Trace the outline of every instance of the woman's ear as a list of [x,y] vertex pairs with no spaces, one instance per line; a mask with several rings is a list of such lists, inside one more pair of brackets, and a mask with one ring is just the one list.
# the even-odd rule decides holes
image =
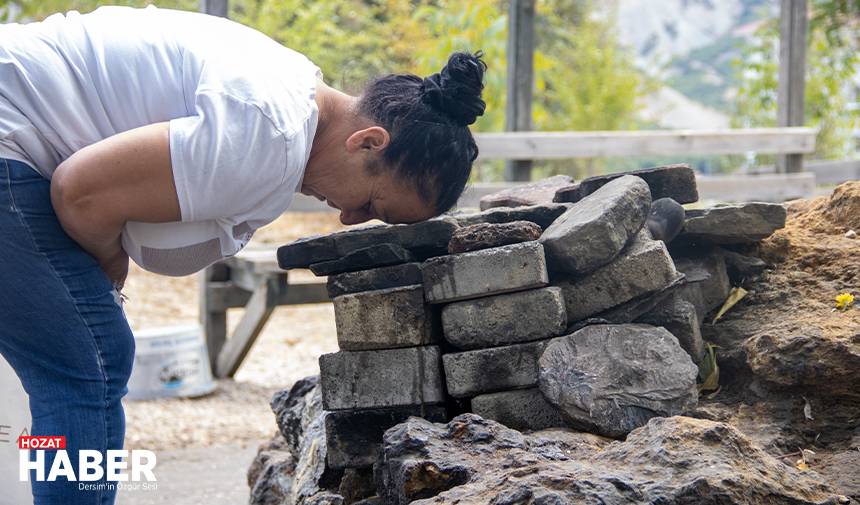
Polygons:
[[360,150],[381,151],[387,147],[390,141],[390,137],[388,131],[384,128],[377,126],[373,126],[355,132],[349,136],[346,142],[346,147],[348,152],[356,152]]

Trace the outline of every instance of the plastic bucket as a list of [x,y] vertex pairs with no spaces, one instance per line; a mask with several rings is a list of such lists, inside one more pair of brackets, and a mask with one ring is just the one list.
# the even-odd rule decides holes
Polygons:
[[14,371],[1,355],[0,357],[0,450],[0,489],[3,493],[0,497],[0,503],[6,503],[18,505],[29,504],[33,503],[29,481],[19,481],[19,450],[17,446],[17,438],[22,434],[29,434],[31,419],[29,410],[28,397]]
[[165,397],[188,397],[201,396],[211,392],[215,389],[202,328],[198,325],[188,325],[147,329],[135,332],[136,350],[133,369],[128,385],[128,400],[141,400]]

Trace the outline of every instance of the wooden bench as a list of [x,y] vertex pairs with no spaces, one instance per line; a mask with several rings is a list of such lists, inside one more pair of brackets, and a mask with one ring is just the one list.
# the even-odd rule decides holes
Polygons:
[[[309,272],[297,271],[286,272],[278,267],[276,256],[276,246],[247,248],[235,256],[209,266],[200,275],[200,317],[206,339],[210,361],[214,375],[219,378],[233,377],[276,306],[329,302],[325,278],[312,278]],[[227,310],[231,308],[244,308],[245,312],[232,334],[227,338]]]

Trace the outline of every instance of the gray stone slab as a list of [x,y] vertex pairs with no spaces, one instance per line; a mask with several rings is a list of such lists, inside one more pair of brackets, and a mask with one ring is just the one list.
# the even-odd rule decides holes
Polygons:
[[698,369],[673,335],[664,329],[645,325],[598,325],[584,328],[573,334],[551,340],[540,359],[540,389],[549,402],[561,409],[575,426],[606,436],[620,437],[645,424],[653,417],[666,417],[685,413],[696,405],[698,396],[696,381]]
[[786,208],[780,204],[752,202],[734,205],[727,205],[704,209],[691,210],[687,212],[683,233],[677,238],[692,243],[705,242],[719,244],[735,244],[754,243],[770,236],[775,231],[784,227],[786,219]]
[[427,405],[351,411],[339,411],[327,412],[325,420],[325,428],[327,448],[327,462],[330,467],[336,469],[370,467],[376,461],[385,431],[414,415],[435,422],[446,422],[446,411],[443,406]]
[[351,272],[410,262],[414,260],[413,255],[406,249],[396,244],[379,244],[359,249],[340,258],[323,262],[311,264],[309,268],[314,274],[321,276],[334,275],[347,272]]
[[444,306],[442,310],[442,324],[445,340],[461,349],[474,349],[520,343],[548,338],[559,335],[564,331],[567,321],[564,302],[560,288],[550,287],[457,302]]
[[497,207],[514,207],[552,203],[557,190],[572,183],[571,177],[564,175],[558,175],[530,183],[523,184],[482,197],[480,203],[481,211]]
[[553,221],[570,208],[571,204],[565,203],[550,203],[538,205],[510,208],[494,208],[476,213],[464,213],[451,216],[461,226],[468,226],[480,223],[503,223],[523,220],[533,222],[544,228],[548,227]]
[[280,247],[277,252],[279,266],[284,269],[297,268],[306,268],[312,264],[338,259],[357,250],[384,243],[397,244],[407,249],[420,258],[424,258],[446,253],[451,236],[458,227],[457,221],[449,217],[441,217],[413,224],[393,225],[374,225],[351,229],[323,236],[310,237],[298,240]]
[[637,322],[665,328],[677,338],[680,345],[690,356],[696,364],[701,360],[705,352],[701,331],[701,324],[695,306],[691,303],[673,294],[650,311],[639,318]]
[[650,293],[655,293],[669,287],[678,280],[679,274],[663,242],[649,239],[647,233],[640,233],[634,240],[614,261],[583,277],[558,281],[554,284],[562,288],[569,323],[574,323]]
[[726,268],[730,281],[735,285],[740,285],[748,279],[754,278],[758,276],[768,268],[768,264],[759,258],[742,254],[724,249],[720,251],[725,262]]
[[442,303],[540,287],[549,284],[543,247],[538,242],[532,241],[454,255],[443,256],[426,261],[422,266],[422,274],[426,300],[430,303]]
[[345,273],[329,276],[327,280],[327,290],[329,297],[334,298],[340,295],[420,284],[422,283],[420,263],[406,263],[403,264]]
[[547,401],[538,388],[527,389],[499,392],[481,395],[477,396],[471,400],[471,411],[481,417],[499,422],[510,428],[522,431],[529,430],[539,430],[556,427],[564,427],[568,424],[564,416],[559,409]]
[[[600,313],[594,317],[613,324],[623,324],[633,322],[644,314],[648,313],[667,299],[677,293],[685,284],[685,279],[683,275],[679,273],[675,280],[667,287],[658,291],[642,295],[622,304]],[[574,331],[569,329],[567,333]]]
[[336,297],[333,301],[339,346],[341,350],[356,351],[378,349],[386,349],[430,344],[437,341],[438,326],[434,321],[432,310],[424,301],[424,291],[421,285],[409,286],[349,294]]
[[511,244],[532,241],[539,239],[543,231],[540,226],[529,221],[515,221],[507,223],[481,223],[460,228],[454,233],[448,246],[448,253],[454,254],[496,247]]
[[610,262],[643,226],[648,215],[651,199],[647,184],[641,178],[625,175],[612,181],[577,203],[545,230],[540,240],[545,249],[548,265],[551,270],[568,273],[572,275],[586,273]]
[[434,346],[368,351],[342,351],[323,355],[319,358],[323,405],[326,410],[365,409],[440,403],[444,401],[440,361],[440,349]]
[[512,389],[534,387],[537,383],[537,362],[548,341],[539,341],[530,343],[461,352],[443,355],[443,362],[448,393],[452,396],[459,398]]
[[688,164],[674,164],[614,174],[595,176],[584,180],[577,184],[562,188],[557,192],[554,201],[559,202],[576,202],[591,194],[604,185],[617,178],[627,175],[634,175],[643,179],[648,184],[653,200],[664,198],[671,198],[680,204],[691,203],[698,201],[698,193],[696,183],[695,174]]

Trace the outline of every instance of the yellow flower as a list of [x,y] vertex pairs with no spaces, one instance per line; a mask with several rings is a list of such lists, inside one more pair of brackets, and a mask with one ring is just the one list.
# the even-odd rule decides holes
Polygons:
[[836,296],[835,301],[836,299],[836,308],[844,311],[854,303],[855,298],[852,294],[848,293],[843,293]]

